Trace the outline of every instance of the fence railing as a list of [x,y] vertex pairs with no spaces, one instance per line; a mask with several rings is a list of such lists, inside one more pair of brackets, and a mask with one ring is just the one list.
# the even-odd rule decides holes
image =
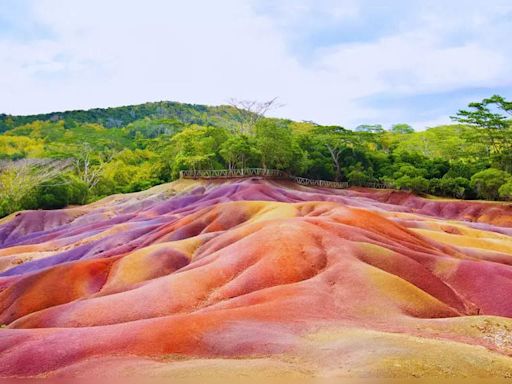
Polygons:
[[200,178],[205,179],[240,178],[249,177],[262,177],[289,180],[301,185],[322,187],[327,188],[331,188],[344,189],[350,186],[380,189],[392,189],[409,191],[404,188],[398,188],[392,184],[381,182],[367,182],[353,183],[311,179],[300,177],[290,175],[283,171],[273,169],[257,168],[244,168],[242,169],[226,169],[204,170],[184,170],[180,171],[180,178],[191,179],[196,179]]
[[255,168],[245,168],[241,169],[229,169],[207,170],[186,170],[180,171],[180,178],[235,178],[257,176],[263,177],[278,178],[288,178],[288,176],[285,172],[278,170],[273,169]]
[[180,178],[185,178],[193,179],[202,178],[207,179],[252,177],[261,177],[283,179],[290,180],[296,183],[307,186],[315,186],[329,188],[340,188],[338,189],[348,188],[349,184],[346,182],[340,182],[321,180],[316,180],[293,176],[289,175],[285,172],[273,169],[255,168],[246,168],[242,169],[200,170],[188,170],[180,171]]
[[361,187],[377,189],[400,189],[395,186],[391,184],[387,183],[379,182],[361,182],[359,183],[351,183],[351,186],[357,187]]
[[307,186],[315,186],[329,188],[336,188],[341,189],[348,188],[349,186],[348,182],[340,182],[321,180],[309,179],[301,177],[290,176],[289,179],[299,184]]

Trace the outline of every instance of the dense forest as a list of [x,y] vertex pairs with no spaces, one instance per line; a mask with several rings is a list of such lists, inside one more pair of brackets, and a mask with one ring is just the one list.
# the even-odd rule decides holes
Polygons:
[[83,111],[71,111],[29,116],[0,115],[0,217],[22,209],[58,208],[73,204],[84,204],[112,194],[139,191],[177,178],[180,170],[255,167],[280,169],[295,175],[316,179],[344,181],[363,186],[371,182],[383,182],[420,193],[467,199],[510,200],[512,195],[512,104],[499,95],[469,104],[467,109],[456,112],[453,117],[454,124],[435,127],[415,132],[407,123],[396,124],[386,130],[380,125],[361,125],[352,130],[337,126],[323,126],[314,123],[264,117],[270,103],[245,103],[214,107],[169,102],[147,103],[141,105]]

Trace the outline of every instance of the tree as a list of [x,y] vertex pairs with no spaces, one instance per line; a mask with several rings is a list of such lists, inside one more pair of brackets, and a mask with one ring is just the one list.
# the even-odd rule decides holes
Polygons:
[[478,162],[470,162],[463,159],[457,159],[450,162],[449,165],[449,169],[443,177],[448,177],[453,178],[462,177],[466,179],[470,179],[472,175],[476,173],[485,169],[485,165]]
[[34,194],[36,203],[38,208],[47,209],[54,209],[63,208],[71,204],[82,204],[87,197],[88,191],[87,186],[71,174],[67,173],[58,176],[52,180],[42,183],[37,189]]
[[212,127],[206,127],[193,125],[186,128],[171,138],[170,145],[164,155],[172,157],[174,162],[172,168],[173,175],[176,177],[180,170],[190,169],[194,170],[203,169],[216,169],[220,164],[219,147],[227,138],[227,132],[223,129]]
[[471,177],[471,185],[476,191],[479,197],[485,199],[494,200],[499,197],[499,191],[501,186],[507,183],[512,178],[510,174],[504,171],[497,169],[491,168],[486,170],[479,172],[475,174]]
[[69,169],[71,163],[67,160],[45,159],[23,159],[14,161],[4,161],[0,162],[0,201],[2,214],[4,215],[24,208],[23,202],[41,185],[55,179]]
[[307,158],[305,161],[305,171],[299,175],[309,178],[314,179],[332,180],[334,175],[331,163],[331,158],[325,145],[314,132],[307,130],[309,131],[299,131],[299,133],[294,135],[295,136],[295,140],[303,153],[307,154]]
[[504,199],[505,200],[512,200],[512,179],[511,179],[501,186],[498,191],[500,198]]
[[381,133],[385,132],[385,131],[381,124],[363,124],[356,127],[356,132],[376,133]]
[[365,186],[368,183],[374,181],[374,179],[370,176],[368,171],[363,169],[357,168],[350,171],[347,175],[347,179],[350,184],[353,185]]
[[229,99],[229,105],[234,108],[236,117],[239,122],[239,129],[238,133],[243,134],[253,134],[257,122],[261,119],[271,110],[283,106],[277,103],[277,97],[267,101],[261,102],[253,100],[241,100],[233,98]]
[[484,139],[488,148],[488,155],[490,159],[495,161],[499,168],[508,171],[512,171],[512,126],[510,118],[512,114],[512,102],[507,101],[501,96],[495,95],[480,102],[473,102],[468,105],[469,110],[459,110],[456,115],[450,118],[461,123],[467,124],[481,131],[484,135],[477,135],[471,140],[480,140]]
[[416,176],[412,177],[408,175],[406,175],[397,179],[393,184],[400,188],[409,189],[417,193],[424,193],[428,191],[429,187],[429,181],[421,176]]
[[297,168],[301,168],[304,161],[303,155],[301,150],[294,138],[290,127],[282,121],[275,119],[263,119],[258,121],[255,127],[255,145],[260,157],[262,168],[271,168],[283,170],[289,169],[293,166]]
[[470,180],[463,177],[456,177],[454,178],[445,176],[441,178],[436,178],[430,179],[430,183],[429,192],[435,195],[442,196],[455,197],[460,199],[465,198],[470,198],[472,195],[472,189],[470,184]]
[[327,150],[331,159],[335,174],[335,181],[340,181],[346,178],[345,177],[342,167],[343,163],[342,154],[349,148],[355,148],[357,141],[357,136],[353,132],[349,131],[342,127],[338,126],[321,126],[314,129],[313,132]]
[[393,152],[397,153],[406,152],[416,152],[426,157],[433,158],[442,158],[448,160],[468,161],[485,156],[486,151],[485,146],[480,142],[474,140],[471,136],[469,131],[473,131],[476,129],[463,125],[458,124],[456,125],[446,125],[430,128],[424,131],[417,132],[410,134],[391,134],[395,140]]
[[221,156],[226,163],[229,169],[243,168],[246,167],[248,162],[256,158],[258,154],[256,149],[255,149],[247,136],[243,135],[235,135],[228,138],[225,142],[221,144],[219,152]]
[[137,120],[127,125],[123,130],[130,138],[134,138],[138,135],[144,138],[155,138],[164,135],[171,135],[180,131],[184,126],[183,122],[176,119],[151,119],[147,117],[143,119]]
[[[338,126],[322,126],[309,121],[298,122],[282,119],[269,119],[264,115],[278,104],[275,99],[265,102],[232,100],[232,105],[213,107],[167,102],[149,103],[137,106],[56,113],[33,116],[0,116],[0,130],[7,129],[0,136],[0,159],[13,161],[28,158],[49,158],[72,159],[72,169],[34,189],[17,205],[24,208],[57,207],[75,203],[78,195],[81,204],[106,195],[141,190],[178,177],[180,169],[235,168],[258,166],[281,169],[294,174],[314,179],[347,180],[354,184],[381,180],[423,192],[427,183],[429,192],[445,196],[472,198],[477,196],[474,186],[478,185],[480,198],[508,198],[508,186],[493,186],[491,194],[485,188],[488,182],[475,177],[473,185],[470,180],[474,175],[489,168],[512,172],[511,102],[499,96],[493,96],[460,112],[457,117],[461,123],[434,127],[416,133],[407,123],[396,124],[386,131],[378,124],[364,124],[351,131]],[[3,207],[12,206],[14,202],[3,199]],[[10,173],[3,173],[6,181]],[[81,193],[85,185],[86,193]]]
[[413,128],[408,124],[404,123],[400,123],[392,125],[391,130],[392,133],[395,134],[411,134],[415,132]]
[[[72,163],[74,167],[75,173],[80,181],[86,186],[89,192],[94,189],[100,180],[103,171],[105,167],[112,158],[114,153],[110,152],[105,152],[101,154],[94,150],[92,146],[88,143],[84,143],[77,147],[72,159]],[[87,196],[85,196],[82,203],[86,203]]]

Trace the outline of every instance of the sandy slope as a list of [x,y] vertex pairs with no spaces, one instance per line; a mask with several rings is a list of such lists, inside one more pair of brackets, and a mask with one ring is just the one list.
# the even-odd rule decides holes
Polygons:
[[0,323],[7,326],[0,330],[0,376],[130,376],[135,374],[180,377],[387,377],[461,376],[512,377],[512,205],[424,199],[397,191],[317,189],[255,179],[212,183],[184,180],[134,194],[114,196],[87,206],[54,211],[26,211],[0,221]]

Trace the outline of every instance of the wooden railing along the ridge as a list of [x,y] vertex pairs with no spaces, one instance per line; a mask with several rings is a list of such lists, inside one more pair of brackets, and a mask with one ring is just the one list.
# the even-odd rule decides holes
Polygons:
[[340,182],[321,180],[316,180],[289,175],[282,171],[273,169],[255,168],[245,168],[241,169],[201,170],[188,170],[180,171],[180,178],[198,179],[199,178],[207,179],[230,178],[257,177],[262,177],[280,179],[290,180],[301,185],[343,189],[344,188],[348,188],[349,184],[346,182]]

